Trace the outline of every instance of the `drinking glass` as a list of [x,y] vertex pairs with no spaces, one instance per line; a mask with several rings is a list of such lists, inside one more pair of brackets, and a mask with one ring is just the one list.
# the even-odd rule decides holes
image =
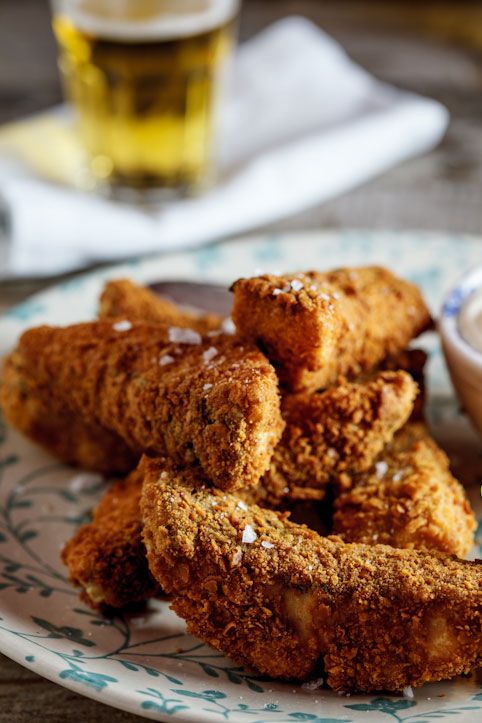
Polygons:
[[65,92],[75,111],[82,143],[87,152],[89,172],[99,187],[109,189],[115,194],[155,191],[175,197],[197,192],[214,182],[216,166],[215,143],[219,102],[226,80],[226,72],[234,42],[235,21],[239,10],[239,0],[53,0],[53,26],[59,49],[59,65]]

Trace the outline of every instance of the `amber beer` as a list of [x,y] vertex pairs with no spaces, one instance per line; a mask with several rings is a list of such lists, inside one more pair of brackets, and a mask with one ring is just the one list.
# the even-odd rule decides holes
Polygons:
[[239,0],[60,0],[54,4],[53,28],[60,47],[59,63],[67,95],[76,109],[81,137],[89,155],[92,175],[112,188],[150,189],[157,188],[188,192],[202,188],[213,176],[214,154],[213,144],[218,103],[227,61],[233,44],[234,24]]

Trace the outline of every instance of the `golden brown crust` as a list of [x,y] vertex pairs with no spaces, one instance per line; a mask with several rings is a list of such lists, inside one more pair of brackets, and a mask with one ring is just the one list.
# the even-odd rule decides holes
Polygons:
[[[345,384],[314,397],[302,394],[285,399],[285,419],[291,427],[288,435],[284,434],[274,453],[271,469],[264,477],[259,488],[242,493],[243,499],[275,507],[292,505],[298,499],[320,499],[332,474],[352,468],[358,470],[369,466],[382,447],[408,416],[416,387],[407,374],[388,372],[379,374],[375,379],[362,385]],[[95,561],[114,558],[121,546],[118,539],[127,518],[127,524],[133,535],[140,537],[141,530],[131,525],[129,515],[141,515],[128,504],[120,506],[120,513],[113,517],[105,514],[113,495],[108,491],[96,514],[95,526],[87,525],[68,545],[69,557],[64,560],[72,571],[72,580],[84,588],[83,597],[88,600],[86,580],[97,587],[97,596],[102,595],[110,606],[117,607],[131,602],[128,584],[120,595],[116,591],[123,579],[124,556],[119,553],[117,574],[111,581],[97,562],[97,578],[92,582],[91,568],[94,563],[88,562],[83,550],[89,549],[90,557]],[[321,526],[320,514],[311,504],[305,503],[296,507],[296,514],[305,519],[309,514],[310,526]],[[141,583],[145,577],[144,566],[139,565],[138,580],[132,587],[135,602],[141,599],[142,591],[148,589],[147,583],[142,587]],[[115,499],[121,501],[125,495],[128,503],[133,493],[132,485],[121,483],[115,487]],[[134,577],[133,555],[127,555],[126,579]],[[134,536],[128,543],[135,548],[136,542]],[[120,534],[111,535],[117,526]],[[336,459],[328,450],[336,451]]]
[[[66,464],[77,466],[111,475],[126,474],[136,466],[140,455],[132,451],[119,436],[93,422],[87,423],[65,405],[55,404],[49,387],[40,385],[34,376],[25,374],[21,364],[21,359],[12,355],[6,363],[3,388],[0,392],[6,415],[12,425]],[[156,295],[147,288],[138,286],[126,278],[107,282],[100,299],[99,317],[108,319],[112,318],[174,325],[180,328],[193,328],[201,334],[219,328],[222,321],[221,317],[213,314],[194,315],[173,303]]]
[[142,478],[136,469],[126,480],[115,482],[106,492],[94,512],[93,521],[89,524],[82,526],[66,544],[62,552],[62,560],[68,568],[70,580],[82,589],[81,598],[93,608],[121,608],[161,594],[160,587],[149,572],[144,545],[142,541],[142,525],[139,505],[142,487]]
[[358,384],[341,381],[339,385],[317,394],[300,393],[283,397],[282,412],[286,425],[281,441],[275,449],[269,469],[261,479],[262,495],[266,502],[275,506],[284,500],[323,499],[329,480],[345,472],[355,473],[367,470],[396,432],[408,420],[418,388],[406,371],[379,373],[368,381]]
[[108,474],[126,474],[136,466],[139,456],[134,453],[118,435],[92,420],[88,423],[52,394],[51,385],[40,383],[34,370],[27,370],[23,363],[22,356],[14,352],[5,361],[0,389],[0,400],[6,419],[17,429],[66,464],[74,465]]
[[[377,474],[378,467],[366,474],[350,477],[343,475],[344,481],[355,485],[348,491],[339,490],[334,503],[334,530],[344,541],[370,544],[386,544],[401,548],[441,551],[464,556],[473,543],[475,519],[462,487],[449,473],[445,456],[430,437],[424,424],[409,424],[399,432],[380,460],[387,466],[381,475]],[[97,509],[94,526],[88,524],[68,545],[69,557],[64,560],[71,570],[71,579],[83,588],[82,598],[93,605],[103,603],[115,608],[140,601],[149,596],[152,583],[146,575],[145,553],[141,540],[140,511],[138,505],[140,486],[132,474],[132,482],[120,483],[107,492]],[[276,507],[282,505],[291,511],[292,516],[327,535],[319,510],[313,503],[305,502],[293,506],[290,494],[276,496],[267,489],[239,491],[244,502]],[[408,468],[410,472],[394,482],[393,476]],[[97,603],[86,591],[87,586],[97,594]],[[115,561],[116,570],[114,575],[106,561]],[[113,499],[116,505],[110,514]],[[126,545],[126,553],[122,552],[122,545]]]
[[[255,485],[268,466],[274,447],[279,440],[284,426],[281,416],[277,380],[274,370],[257,348],[222,335],[205,340],[193,332],[165,326],[108,322],[104,321],[71,326],[66,328],[41,327],[24,332],[13,354],[21,363],[27,374],[49,389],[53,401],[59,405],[66,405],[88,423],[99,424],[120,436],[135,453],[146,451],[164,454],[188,464],[199,463],[214,482],[224,488]],[[191,343],[178,342],[182,331],[186,332]]]
[[304,680],[322,663],[330,686],[339,690],[400,690],[407,686],[448,678],[470,670],[482,660],[482,565],[446,556],[388,547],[345,544],[337,538],[320,538],[315,532],[289,522],[284,515],[253,506],[244,508],[237,497],[202,486],[202,480],[191,470],[175,470],[162,461],[144,461],[144,482],[141,506],[144,522],[144,537],[151,573],[173,597],[172,608],[186,620],[190,632],[242,664],[274,678]]
[[165,298],[159,296],[146,287],[138,286],[128,279],[117,279],[107,282],[101,295],[99,306],[99,319],[124,319],[149,323],[162,323],[183,328],[190,328],[202,334],[220,329],[222,318],[215,314],[203,313],[197,314],[186,310]]
[[[322,499],[329,477],[345,470],[360,471],[368,467],[397,429],[404,423],[414,388],[407,375],[392,372],[378,375],[360,384],[342,383],[337,387],[320,394],[310,395],[302,393],[285,397],[282,411],[288,426],[276,449],[256,500],[275,506],[300,499]],[[6,413],[11,423],[64,462],[111,474],[127,473],[135,467],[137,457],[118,436],[93,424],[88,425],[65,406],[55,410],[50,386],[43,387],[20,366],[21,360],[18,354],[10,357],[5,370],[4,400]]]
[[313,390],[331,385],[340,375],[355,377],[377,366],[388,356],[395,356],[405,348],[409,341],[431,325],[430,315],[418,288],[381,267],[340,269],[325,273],[311,272],[280,276],[268,275],[235,281],[232,288],[234,292],[233,320],[240,333],[246,337],[257,341],[277,368],[282,383],[292,391]]
[[416,396],[409,421],[414,422],[423,422],[425,418],[426,386],[425,371],[428,355],[424,350],[416,348],[410,348],[404,350],[395,356],[386,358],[382,363],[380,368],[381,370],[392,371],[402,370],[408,372],[416,383],[418,388],[418,392]]
[[424,425],[409,425],[398,433],[392,445],[387,449],[373,468],[366,473],[350,478],[351,488],[337,495],[334,504],[333,531],[348,542],[359,542],[369,544],[381,543],[400,548],[409,548],[447,552],[463,557],[468,553],[473,543],[476,521],[463,487],[451,474],[447,457],[430,436]]

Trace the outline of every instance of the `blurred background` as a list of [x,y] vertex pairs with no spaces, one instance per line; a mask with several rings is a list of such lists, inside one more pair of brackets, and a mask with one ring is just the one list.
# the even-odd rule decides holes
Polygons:
[[[440,100],[450,111],[451,123],[443,142],[434,151],[404,163],[356,189],[289,218],[269,225],[269,230],[314,229],[329,227],[402,228],[434,229],[473,233],[482,232],[481,180],[482,176],[482,3],[468,0],[411,2],[352,0],[244,0],[240,19],[240,41],[246,40],[279,18],[295,14],[305,16],[339,41],[353,59],[378,78],[403,88]],[[9,122],[55,105],[62,99],[56,60],[56,47],[50,23],[50,10],[48,0],[0,0],[0,123]],[[44,279],[32,285],[18,281],[5,283],[1,301],[4,307],[45,284]]]
[[[466,0],[441,1],[433,0],[381,0],[377,2],[346,0],[244,0],[240,26],[240,41],[248,38],[277,19],[292,14],[299,14],[311,19],[339,41],[353,58],[376,76],[393,84],[439,99],[448,107],[451,115],[451,126],[443,144],[431,154],[410,162],[345,196],[283,223],[283,227],[342,225],[370,227],[434,228],[466,232],[482,232],[481,181],[482,177],[482,2]],[[61,91],[56,62],[56,47],[50,24],[50,10],[47,0],[0,0],[0,122],[7,122],[61,102]]]

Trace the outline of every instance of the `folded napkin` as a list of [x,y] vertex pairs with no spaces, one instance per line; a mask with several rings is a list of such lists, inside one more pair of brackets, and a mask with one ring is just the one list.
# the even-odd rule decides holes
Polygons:
[[68,177],[75,152],[70,115],[61,109],[0,131],[0,195],[10,215],[10,243],[7,261],[2,264],[0,275],[43,275],[66,271],[93,262],[153,252],[192,247],[286,217],[343,192],[380,173],[403,160],[428,150],[439,142],[448,124],[448,113],[440,103],[384,85],[350,60],[335,41],[303,18],[294,17],[281,20],[240,47],[235,58],[232,90],[224,108],[220,143],[221,173],[218,185],[202,197],[178,201],[156,208],[147,209],[109,200],[77,189]]

